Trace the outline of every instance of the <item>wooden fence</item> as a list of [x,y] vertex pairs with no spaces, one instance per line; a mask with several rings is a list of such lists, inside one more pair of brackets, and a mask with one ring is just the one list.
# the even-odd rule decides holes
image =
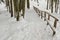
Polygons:
[[[49,25],[53,32],[53,35],[55,35],[56,31],[55,30],[57,26],[57,23],[58,19],[54,16],[49,13],[49,12],[41,10],[34,6],[33,7],[36,12],[36,14],[37,12],[40,17],[41,15],[41,20],[43,17],[45,22],[46,20],[47,24],[48,25]],[[49,21],[50,19],[51,16],[54,20],[54,22],[53,26],[51,25]],[[47,15],[48,15],[48,16],[47,17]]]

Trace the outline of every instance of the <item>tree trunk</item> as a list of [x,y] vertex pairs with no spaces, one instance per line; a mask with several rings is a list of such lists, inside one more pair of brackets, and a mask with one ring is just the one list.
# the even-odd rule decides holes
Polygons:
[[19,21],[19,11],[18,11],[16,20]]
[[51,13],[53,13],[53,0],[51,0]]
[[47,11],[48,9],[48,1],[50,0],[47,0]]
[[12,4],[12,0],[10,0],[11,6],[11,17],[13,17],[13,9]]

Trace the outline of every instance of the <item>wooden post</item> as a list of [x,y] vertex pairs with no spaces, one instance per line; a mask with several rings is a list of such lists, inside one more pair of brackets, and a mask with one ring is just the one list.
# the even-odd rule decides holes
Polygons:
[[38,9],[36,7],[36,11],[38,14]]
[[41,10],[41,20],[43,17],[43,12]]
[[44,21],[46,21],[46,12],[44,12]]
[[36,14],[37,12],[37,7],[36,9]]
[[59,20],[55,19],[54,24],[55,29],[57,25],[57,21]]
[[37,9],[37,13],[39,13],[38,7]]
[[40,15],[40,10],[38,10],[39,12],[39,17]]
[[50,15],[48,13],[48,20],[50,20]]
[[[50,20],[50,15],[48,13],[48,20],[46,21]],[[48,21],[47,24],[48,25],[49,25]]]
[[[49,17],[48,17],[47,21],[47,25],[49,25],[48,21]],[[49,15],[49,14],[48,13],[48,15]]]

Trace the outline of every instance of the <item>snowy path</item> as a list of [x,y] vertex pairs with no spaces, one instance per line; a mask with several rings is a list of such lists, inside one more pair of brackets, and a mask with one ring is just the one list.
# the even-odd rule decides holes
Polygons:
[[[40,19],[38,15],[37,15],[33,9],[34,8],[28,9],[30,10],[26,9],[26,11],[25,18],[20,20],[18,23],[15,19],[16,18],[11,18],[9,13],[5,10],[3,11],[1,8],[2,11],[0,15],[0,40],[53,40],[52,33],[51,29],[45,24],[43,20]],[[3,8],[4,10],[4,7]]]

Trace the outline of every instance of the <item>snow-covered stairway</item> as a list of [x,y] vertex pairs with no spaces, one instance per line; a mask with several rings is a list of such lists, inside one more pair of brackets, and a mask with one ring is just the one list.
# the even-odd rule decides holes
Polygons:
[[[18,23],[20,24],[18,27],[17,31],[14,33],[13,32],[13,36],[12,34],[8,39],[9,40],[52,40],[52,33],[49,27],[46,26],[46,25],[39,17],[31,7],[31,9],[27,10],[29,9],[26,9],[25,17],[24,21],[28,22],[22,26],[19,26],[22,24]],[[6,39],[5,38],[5,40],[6,40]]]
[[[48,27],[47,26],[44,22],[44,21],[39,18],[39,17],[33,9],[33,8],[29,9],[26,9],[26,11],[25,18],[20,20],[18,23],[14,18],[10,18],[10,17],[9,13],[5,10],[3,11],[1,8],[2,11],[0,15],[0,40],[52,40],[53,39],[52,34],[52,30]],[[3,8],[4,10],[4,7]]]

